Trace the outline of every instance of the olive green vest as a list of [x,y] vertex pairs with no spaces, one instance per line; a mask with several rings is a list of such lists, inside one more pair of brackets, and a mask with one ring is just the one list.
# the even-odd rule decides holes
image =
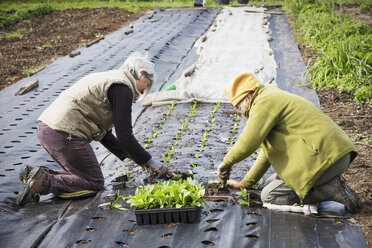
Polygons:
[[89,142],[93,140],[99,141],[105,136],[106,132],[114,127],[113,118],[112,107],[107,98],[107,94],[108,90],[112,84],[123,84],[129,87],[132,92],[133,102],[137,100],[140,94],[136,87],[136,81],[132,74],[127,70],[112,70],[105,72],[93,73],[83,78],[62,93],[41,115],[37,120],[43,122],[53,129],[58,131],[62,131],[74,136],[85,139]]

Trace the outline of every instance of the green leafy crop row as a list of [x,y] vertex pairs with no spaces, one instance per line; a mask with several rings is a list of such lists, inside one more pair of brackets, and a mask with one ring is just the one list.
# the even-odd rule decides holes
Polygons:
[[317,50],[320,55],[313,66],[308,69],[308,78],[315,88],[334,87],[343,92],[354,93],[356,102],[372,104],[372,28],[368,26],[358,23],[348,17],[336,12],[331,4],[327,4],[312,0],[295,1],[291,0],[286,2],[286,9],[290,11],[296,16],[295,27],[299,28],[303,41],[310,45],[310,47]]
[[196,206],[200,207],[202,202],[208,208],[207,202],[203,198],[206,190],[203,185],[190,177],[186,180],[180,180],[176,181],[172,180],[165,181],[138,187],[135,192],[135,195],[130,197],[127,201],[132,206],[143,209],[156,208],[177,208],[191,206],[191,207]]
[[9,12],[4,11],[0,11],[0,28],[2,28],[9,25],[14,24],[22,20],[29,19],[33,18],[31,17],[39,16],[51,13],[53,12],[53,8],[49,5],[42,5],[35,8],[22,11],[18,11],[14,14],[10,14]]

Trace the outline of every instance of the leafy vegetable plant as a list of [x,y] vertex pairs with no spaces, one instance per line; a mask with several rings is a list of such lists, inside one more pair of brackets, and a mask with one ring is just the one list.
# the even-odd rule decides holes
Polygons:
[[155,183],[157,184],[142,186],[138,187],[135,192],[135,195],[130,197],[127,201],[130,205],[141,209],[158,208],[178,208],[192,206],[190,207],[196,206],[200,207],[202,203],[208,208],[208,204],[203,198],[205,193],[205,189],[201,184],[189,177],[187,180],[171,180]]
[[241,191],[237,193],[238,195],[243,196],[241,197],[243,198],[238,201],[240,205],[245,205],[249,207],[250,203],[249,202],[250,198],[250,194],[248,193],[246,189],[241,189]]

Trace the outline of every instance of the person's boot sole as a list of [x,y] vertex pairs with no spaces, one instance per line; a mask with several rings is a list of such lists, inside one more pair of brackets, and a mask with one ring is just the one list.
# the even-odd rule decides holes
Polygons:
[[39,178],[42,174],[43,173],[41,168],[39,167],[33,170],[28,174],[28,178],[24,184],[23,182],[23,184],[20,191],[18,193],[17,201],[17,205],[22,206],[26,204],[27,202],[27,196],[29,195],[33,182]]
[[34,167],[28,165],[24,165],[21,170],[19,174],[19,178],[23,183],[27,183],[28,179],[29,179],[30,175],[29,176],[30,173]]

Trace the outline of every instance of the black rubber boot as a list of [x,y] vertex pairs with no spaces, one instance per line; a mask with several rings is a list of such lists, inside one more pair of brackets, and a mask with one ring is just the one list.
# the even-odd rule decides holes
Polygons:
[[344,205],[348,212],[355,213],[360,207],[360,201],[359,197],[355,191],[347,185],[345,178],[341,175],[337,176],[330,181],[322,185],[317,186],[311,189],[308,195],[304,200],[309,200],[312,202],[330,201],[334,201],[340,203]]

